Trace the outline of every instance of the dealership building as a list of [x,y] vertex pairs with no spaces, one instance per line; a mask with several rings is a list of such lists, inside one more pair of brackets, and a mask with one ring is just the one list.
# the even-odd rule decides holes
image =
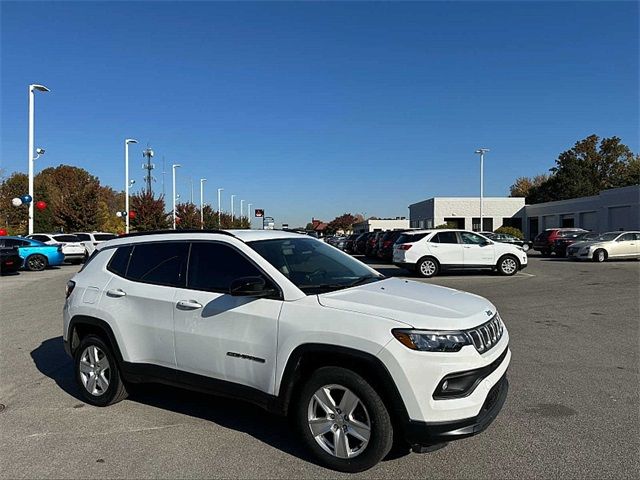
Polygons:
[[397,217],[392,219],[371,219],[360,222],[353,225],[353,233],[360,233],[393,230],[409,229],[409,220],[404,217]]
[[437,197],[422,201],[409,206],[409,222],[411,228],[431,228],[448,222],[459,228],[477,231],[492,231],[502,226],[510,226],[520,229],[529,240],[545,229],[557,227],[578,227],[593,231],[640,230],[640,185],[630,186],[602,191],[597,195],[566,200],[529,205],[525,205],[524,198],[503,197],[499,198],[485,198],[483,202],[483,224],[481,229],[479,216],[480,208],[480,198]]

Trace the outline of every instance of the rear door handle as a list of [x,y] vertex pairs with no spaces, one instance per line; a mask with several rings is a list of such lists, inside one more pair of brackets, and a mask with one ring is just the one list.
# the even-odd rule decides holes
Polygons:
[[121,289],[113,289],[107,291],[107,296],[113,297],[114,298],[118,298],[126,296],[126,292],[125,292]]
[[201,308],[202,308],[202,304],[201,304],[194,300],[182,300],[177,302],[177,308],[181,310],[195,310]]

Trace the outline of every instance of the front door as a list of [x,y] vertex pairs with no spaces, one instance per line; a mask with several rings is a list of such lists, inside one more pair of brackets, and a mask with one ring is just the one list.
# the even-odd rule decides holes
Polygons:
[[237,278],[251,276],[263,276],[267,282],[271,282],[250,260],[232,246],[222,242],[192,242],[186,288],[177,289],[173,298],[176,360],[178,369],[184,371],[255,388],[268,393],[273,393],[275,374],[277,343],[277,327],[282,301],[277,299],[232,296],[228,292],[232,281]]
[[495,261],[494,247],[492,244],[488,244],[486,239],[474,233],[468,232],[460,232],[460,236],[463,244],[464,267],[483,266],[487,266],[494,265]]
[[618,237],[611,248],[610,257],[628,257],[634,256],[637,252],[638,243],[639,243],[636,239],[636,233],[627,233]]

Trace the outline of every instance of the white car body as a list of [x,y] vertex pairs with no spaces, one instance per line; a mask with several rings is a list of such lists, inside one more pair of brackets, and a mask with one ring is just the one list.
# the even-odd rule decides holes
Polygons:
[[77,241],[69,241],[65,239],[74,235],[70,234],[66,234],[62,233],[58,234],[44,234],[39,233],[30,235],[25,238],[28,238],[40,241],[48,245],[60,245],[66,261],[74,263],[80,263],[86,257],[86,250],[83,244]]
[[[77,340],[78,322],[89,319],[111,331],[124,365],[131,371],[139,366],[195,375],[202,379],[213,379],[248,388],[271,399],[280,400],[289,389],[291,378],[288,373],[298,353],[307,349],[353,352],[383,365],[390,378],[390,388],[395,388],[407,417],[408,439],[412,444],[436,443],[465,437],[482,431],[495,418],[506,396],[507,385],[505,374],[510,361],[509,336],[493,304],[479,296],[451,289],[403,279],[392,278],[321,294],[305,294],[280,270],[256,252],[248,243],[261,240],[305,238],[313,242],[322,242],[306,236],[281,231],[233,230],[226,233],[168,233],[120,238],[98,245],[98,252],[72,280],[74,287],[64,306],[63,337],[66,351],[73,353]],[[225,293],[151,284],[130,280],[108,269],[116,248],[149,242],[220,242],[232,248],[248,259],[276,284],[281,294],[279,298],[244,298]],[[393,329],[414,329],[449,332],[453,330],[463,330],[474,341],[455,352],[413,351],[394,337]],[[473,389],[459,398],[434,399],[434,391],[447,375],[469,371],[484,372]],[[429,425],[436,425],[441,431],[434,435]],[[361,263],[373,276],[381,275]],[[496,393],[488,400],[492,390]]]
[[640,258],[640,231],[622,231],[618,232],[608,232],[600,235],[601,240],[588,241],[584,242],[577,242],[567,247],[567,258],[573,259],[584,260],[604,261],[608,259],[625,259]]
[[[418,230],[406,232],[410,239],[412,237],[418,240],[404,243],[395,243],[393,253],[393,264],[413,270],[419,267],[421,261],[428,257],[436,259],[439,269],[473,269],[496,268],[500,259],[506,256],[511,256],[517,258],[517,270],[524,268],[528,265],[527,254],[521,247],[505,243],[495,242],[480,234],[464,230],[448,229],[434,229],[430,230]],[[455,243],[442,243],[438,241],[440,234],[455,236],[457,240]],[[465,239],[474,239],[476,243],[470,242],[465,244]]]
[[72,234],[75,235],[80,239],[82,244],[85,248],[88,255],[91,255],[99,244],[117,237],[115,234],[104,232],[76,232]]

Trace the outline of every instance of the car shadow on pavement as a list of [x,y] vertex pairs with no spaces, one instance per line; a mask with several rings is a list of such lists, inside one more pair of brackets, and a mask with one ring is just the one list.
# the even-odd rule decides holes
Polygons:
[[[131,386],[128,399],[130,401],[205,420],[227,428],[248,434],[260,441],[302,460],[319,465],[298,439],[298,435],[285,417],[269,413],[259,407],[246,402],[229,399],[159,384],[138,384]],[[80,391],[74,379],[72,360],[65,354],[61,336],[43,341],[41,345],[30,353],[36,366],[41,373],[54,380],[58,386],[70,395],[81,401]],[[404,450],[394,448],[386,459],[392,459],[402,455]]]

